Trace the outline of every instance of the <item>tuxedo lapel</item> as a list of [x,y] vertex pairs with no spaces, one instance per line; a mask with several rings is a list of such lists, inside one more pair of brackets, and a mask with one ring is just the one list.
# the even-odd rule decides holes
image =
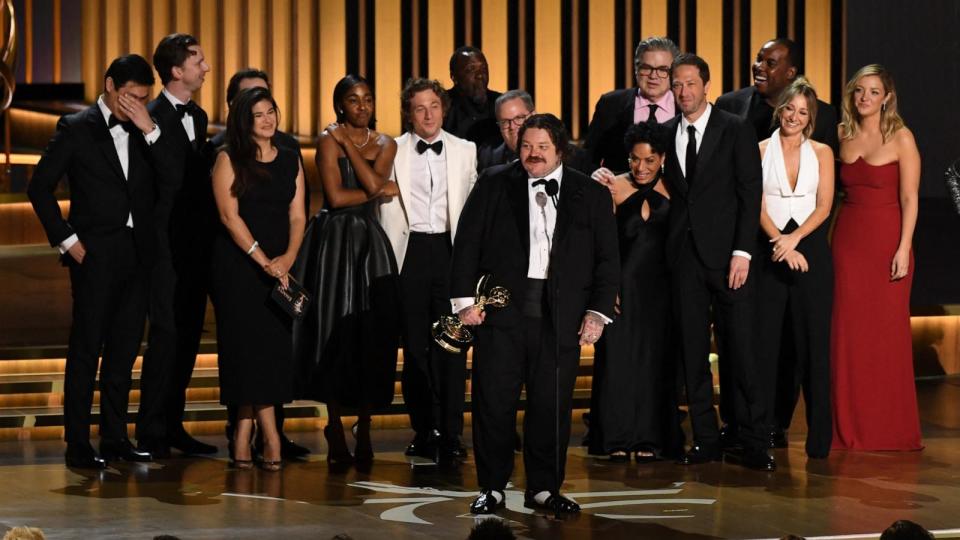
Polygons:
[[696,180],[693,184],[695,188],[705,182],[704,177],[707,170],[706,165],[712,157],[716,150],[718,144],[723,133],[724,124],[717,109],[714,109],[709,118],[697,156],[696,175]]
[[676,136],[681,116],[679,114],[664,124],[665,136],[669,137],[669,142],[665,169],[670,172],[668,178],[673,186],[679,190],[682,194],[686,194],[689,190],[689,184],[687,180],[684,176],[677,156],[676,140]]
[[459,175],[461,155],[459,145],[453,144],[446,131],[441,131],[441,138],[446,154],[445,162],[447,186],[447,205],[448,219],[451,226],[451,230],[455,229],[456,219],[460,216],[454,215],[451,211],[452,208],[461,208],[464,188],[460,181],[462,175]]
[[507,187],[510,202],[516,223],[518,233],[524,248],[524,252],[525,260],[529,260],[530,249],[529,228],[529,205],[527,183],[527,174],[524,168],[518,164],[514,164]]
[[[394,163],[395,171],[394,178],[398,185],[401,195],[400,200],[404,207],[406,202],[410,201],[412,196],[410,182],[409,159],[410,146],[414,138],[408,133],[405,134],[397,138],[398,148]],[[406,213],[405,209],[405,217],[409,225],[409,217]]]
[[89,109],[87,118],[95,143],[116,174],[118,180],[122,181],[126,180],[113,139],[106,122],[98,107],[95,105]]

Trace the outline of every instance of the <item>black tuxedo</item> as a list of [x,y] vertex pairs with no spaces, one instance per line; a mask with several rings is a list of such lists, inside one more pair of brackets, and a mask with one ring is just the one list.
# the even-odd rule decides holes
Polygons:
[[[680,116],[664,124],[670,134],[665,171],[672,198],[668,223],[667,260],[673,272],[674,304],[681,339],[688,400],[695,442],[711,450],[718,447],[718,426],[712,398],[712,379],[708,363],[710,314],[712,308],[719,332],[718,342],[723,344],[730,357],[722,360],[732,364],[735,384],[747,398],[746,417],[741,419],[747,446],[760,446],[760,434],[763,417],[762,404],[756,399],[753,385],[754,359],[752,344],[754,272],[752,265],[745,285],[736,291],[727,286],[728,267],[734,250],[752,253],[756,245],[761,203],[762,175],[757,142],[751,126],[732,114],[713,108],[703,133],[692,179],[684,177],[676,152],[675,138],[681,123]],[[723,393],[733,392],[734,388],[724,387]]]
[[194,140],[190,141],[182,123],[183,113],[178,113],[167,97],[162,94],[148,104],[148,109],[165,135],[169,156],[164,165],[165,181],[160,184],[156,213],[159,257],[151,275],[149,318],[150,325],[141,383],[141,401],[137,423],[137,439],[149,445],[186,434],[182,425],[186,389],[189,384],[198,351],[205,314],[208,289],[211,245],[219,221],[214,201],[208,163],[202,151],[205,142],[208,119],[206,113],[197,106],[187,113],[192,115],[194,124]]
[[444,119],[443,129],[456,136],[474,142],[478,147],[485,146],[495,146],[503,142],[496,120],[494,108],[496,99],[500,97],[501,93],[491,90],[486,90],[486,102],[479,106],[468,97],[463,95],[459,87],[455,86],[447,92],[450,99],[450,107]]
[[[28,188],[28,195],[52,245],[57,246],[75,233],[86,249],[84,263],[78,263],[67,253],[61,258],[70,271],[73,305],[73,316],[64,382],[65,439],[69,444],[87,444],[98,357],[103,347],[100,384],[101,396],[100,437],[106,442],[126,439],[126,419],[132,367],[140,346],[146,311],[146,273],[155,256],[157,244],[154,223],[155,186],[158,174],[156,164],[165,161],[163,137],[152,145],[147,144],[141,132],[133,128],[128,140],[128,172],[126,176],[105,119],[98,106],[94,105],[83,111],[63,117],[35,170]],[[55,188],[65,175],[69,181],[71,206],[68,218],[64,220],[54,194]],[[132,215],[133,229],[126,225]]]
[[486,169],[493,166],[507,164],[519,158],[515,152],[507,147],[506,143],[503,142],[496,146],[482,146],[478,148],[477,163],[477,168],[478,172],[482,172]]
[[[587,135],[582,148],[588,153],[588,157],[582,160],[582,165],[591,170],[583,172],[591,173],[602,166],[618,174],[628,170],[627,156],[629,151],[623,143],[626,132],[633,124],[638,88],[628,88],[611,91],[603,94],[596,104],[593,116],[588,129]],[[576,168],[576,164],[570,164]]]
[[[716,100],[716,108],[729,112],[745,120],[755,131],[758,141],[769,138],[776,126],[772,126],[773,109],[758,92],[755,86],[751,86],[723,94]],[[835,155],[838,155],[839,145],[837,130],[838,118],[836,108],[818,99],[817,115],[813,133],[810,138],[831,147]]]
[[619,263],[616,228],[609,192],[576,170],[564,166],[548,275],[541,313],[534,319],[526,308],[533,281],[527,278],[530,248],[527,173],[519,162],[488,170],[467,201],[459,222],[451,268],[451,297],[473,297],[476,282],[483,274],[490,274],[492,284],[506,287],[512,293],[511,305],[502,309],[488,309],[485,323],[475,329],[473,376],[473,431],[480,487],[502,491],[512,472],[515,417],[522,383],[527,387],[527,407],[524,424],[524,456],[529,490],[555,490],[563,478],[563,468],[558,479],[554,471],[556,454],[554,425],[557,419],[555,377],[559,375],[560,456],[565,454],[569,437],[572,396],[580,352],[578,330],[587,309],[611,316],[619,284]]

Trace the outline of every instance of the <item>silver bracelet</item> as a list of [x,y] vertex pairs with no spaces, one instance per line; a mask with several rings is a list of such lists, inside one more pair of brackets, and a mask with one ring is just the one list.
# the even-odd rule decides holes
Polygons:
[[248,256],[253,254],[252,253],[258,248],[259,244],[258,241],[254,241],[250,248],[248,249],[246,253]]

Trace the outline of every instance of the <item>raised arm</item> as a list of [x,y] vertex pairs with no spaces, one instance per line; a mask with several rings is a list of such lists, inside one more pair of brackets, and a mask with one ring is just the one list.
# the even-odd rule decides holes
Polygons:
[[340,128],[335,125],[330,125],[326,131],[338,144],[350,161],[362,189],[367,195],[369,200],[381,196],[386,184],[389,180],[390,169],[397,152],[396,142],[391,138],[378,134],[377,144],[381,145],[381,149],[372,167],[366,160],[355,145],[346,137],[346,133]]

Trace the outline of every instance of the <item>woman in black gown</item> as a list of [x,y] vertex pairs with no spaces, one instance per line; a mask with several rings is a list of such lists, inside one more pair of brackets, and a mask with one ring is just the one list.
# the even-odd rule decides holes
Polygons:
[[302,240],[305,221],[303,172],[296,152],[273,144],[279,120],[276,103],[267,89],[253,88],[241,92],[235,99],[228,115],[225,150],[218,154],[213,171],[213,189],[223,227],[213,246],[212,293],[217,325],[219,378],[221,387],[221,404],[238,406],[238,420],[234,435],[234,463],[239,468],[252,468],[251,447],[235,441],[250,441],[255,416],[264,441],[262,468],[273,471],[280,470],[281,451],[272,404],[290,402],[293,396],[292,385],[291,319],[271,298],[271,291],[279,281],[285,288],[288,284],[288,272],[295,260]]
[[617,318],[606,329],[596,347],[591,422],[591,443],[595,436],[613,461],[629,461],[631,451],[639,462],[652,461],[675,452],[679,430],[675,394],[675,373],[671,366],[669,284],[664,250],[669,197],[661,178],[667,144],[657,128],[639,123],[628,130],[625,139],[630,170],[606,183],[613,196],[617,221],[622,275]]
[[[361,77],[349,75],[339,81],[334,90],[333,100],[337,118],[319,137],[316,158],[324,195],[324,206],[309,227],[295,273],[315,296],[315,302],[302,322],[296,326],[294,343],[300,396],[326,403],[329,417],[324,433],[329,446],[328,461],[332,463],[370,463],[373,458],[370,430],[370,412],[389,405],[393,397],[399,334],[399,302],[397,288],[397,265],[387,237],[376,219],[376,199],[399,194],[396,183],[388,180],[398,146],[393,139],[370,128],[374,121],[374,97],[370,85]],[[346,406],[357,413],[355,458],[347,449],[341,417]]]

